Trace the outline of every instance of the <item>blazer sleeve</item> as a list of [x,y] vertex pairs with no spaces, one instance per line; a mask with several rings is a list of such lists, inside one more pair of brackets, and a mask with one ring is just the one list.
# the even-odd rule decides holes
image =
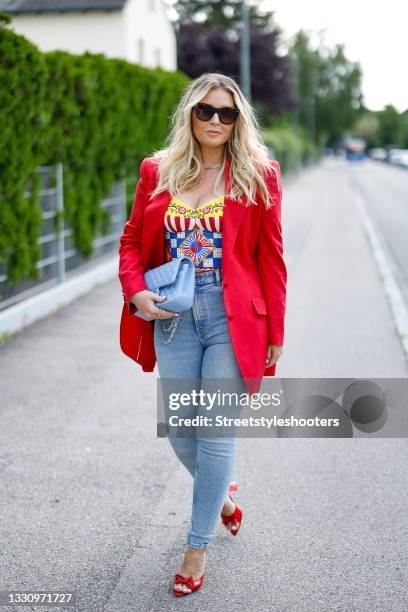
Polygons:
[[282,189],[280,164],[274,159],[271,163],[276,171],[276,175],[273,171],[266,177],[268,187],[272,196],[275,200],[274,204],[267,210],[263,204],[262,210],[261,223],[255,254],[259,273],[264,295],[266,300],[268,317],[268,343],[283,346],[284,336],[284,322],[286,306],[286,293],[287,271],[283,256],[283,243],[281,221]]
[[122,287],[122,293],[130,311],[134,310],[135,306],[129,300],[136,292],[148,289],[144,279],[144,271],[142,253],[142,233],[144,210],[148,200],[148,184],[147,157],[142,162],[140,168],[140,177],[137,183],[136,188],[135,196],[129,220],[125,224],[123,233],[120,238],[119,255],[119,277]]

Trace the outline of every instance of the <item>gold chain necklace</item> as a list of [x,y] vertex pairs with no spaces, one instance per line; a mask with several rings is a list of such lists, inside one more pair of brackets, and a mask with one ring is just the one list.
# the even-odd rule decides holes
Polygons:
[[217,168],[221,167],[222,163],[222,161],[220,164],[213,166],[204,166],[204,169],[217,169]]

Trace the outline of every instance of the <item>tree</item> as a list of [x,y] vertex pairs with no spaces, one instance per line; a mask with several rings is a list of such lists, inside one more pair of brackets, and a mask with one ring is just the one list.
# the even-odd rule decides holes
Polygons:
[[[240,83],[240,36],[241,0],[179,0],[173,5],[178,15],[177,40],[178,68],[194,79],[205,72],[219,72],[230,76]],[[291,107],[295,104],[290,83],[290,68],[287,56],[281,56],[277,52],[280,42],[281,30],[272,24],[272,12],[261,12],[257,5],[251,5],[249,10],[250,22],[251,82],[252,103],[256,106],[260,113],[275,115]]]
[[385,146],[393,144],[396,145],[402,145],[400,129],[401,127],[401,117],[393,105],[387,105],[383,110],[376,113],[377,117],[379,121],[378,138],[381,144]]
[[[238,30],[241,17],[242,0],[178,0],[171,4],[178,16],[177,21],[181,24],[206,24],[204,25]],[[249,4],[247,0],[248,10],[250,22],[253,26],[264,28],[269,27],[273,12],[267,10],[261,11],[257,2]]]
[[361,80],[362,76],[360,64],[351,62],[346,58],[343,45],[339,44],[333,49],[329,49],[323,46],[321,40],[317,49],[312,49],[309,38],[305,32],[301,30],[296,35],[292,47],[292,51],[298,59],[299,67],[299,91],[300,107],[299,118],[300,124],[308,129],[313,140],[312,128],[320,145],[334,141],[341,137],[345,131],[352,128],[356,119],[361,114],[362,106]]

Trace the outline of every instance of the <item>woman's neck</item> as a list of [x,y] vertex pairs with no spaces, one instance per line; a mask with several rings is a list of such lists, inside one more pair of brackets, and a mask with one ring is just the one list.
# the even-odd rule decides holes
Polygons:
[[222,164],[224,157],[224,147],[220,148],[204,148],[204,146],[201,150],[202,160],[204,166],[218,166]]

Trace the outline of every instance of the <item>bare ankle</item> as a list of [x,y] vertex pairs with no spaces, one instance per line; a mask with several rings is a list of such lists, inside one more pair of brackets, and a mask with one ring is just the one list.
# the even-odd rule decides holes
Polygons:
[[202,548],[190,547],[190,546],[186,548],[186,553],[189,557],[194,558],[200,558],[204,556],[206,552],[206,548]]

